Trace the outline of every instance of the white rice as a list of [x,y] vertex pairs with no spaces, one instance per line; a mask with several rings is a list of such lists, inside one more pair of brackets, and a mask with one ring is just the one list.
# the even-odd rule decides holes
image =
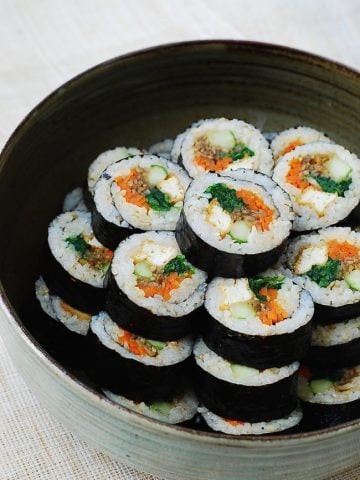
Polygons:
[[311,345],[313,346],[328,347],[347,343],[353,340],[360,338],[360,317],[356,317],[356,318],[343,322],[325,325],[315,325],[312,332],[312,340]]
[[202,167],[194,162],[194,145],[197,139],[205,135],[209,131],[231,131],[238,141],[242,142],[243,144],[254,152],[254,156],[232,162],[224,171],[235,170],[239,168],[249,168],[267,174],[271,173],[273,166],[273,161],[271,152],[268,143],[260,131],[252,125],[237,119],[230,120],[225,118],[217,118],[213,119],[208,119],[201,121],[195,126],[184,132],[184,138],[182,138],[180,152],[183,164],[191,177],[195,178],[207,172]]
[[208,373],[217,378],[235,384],[250,386],[259,386],[271,384],[277,382],[294,374],[299,368],[299,362],[294,362],[291,364],[286,366],[269,368],[261,371],[256,369],[245,367],[248,374],[249,375],[238,377],[231,367],[233,364],[218,355],[207,347],[203,340],[199,339],[195,344],[193,353],[198,366]]
[[302,411],[298,408],[292,412],[286,417],[265,422],[250,423],[248,422],[242,422],[237,425],[232,425],[223,418],[210,411],[203,406],[198,409],[208,426],[213,430],[232,435],[259,435],[277,433],[291,428],[299,424],[302,418]]
[[355,303],[360,301],[360,291],[352,290],[345,280],[335,280],[326,288],[320,286],[309,278],[306,274],[298,275],[294,274],[294,266],[305,247],[314,247],[326,245],[329,240],[336,240],[339,242],[348,242],[357,246],[360,248],[360,233],[353,231],[349,228],[345,227],[331,227],[320,230],[315,233],[299,236],[289,244],[281,259],[284,273],[290,276],[296,283],[310,292],[313,299],[318,304],[336,307]]
[[77,187],[74,189],[65,196],[63,203],[62,211],[64,212],[76,210],[83,211],[88,211],[88,210],[85,204],[83,194],[83,190],[81,187]]
[[[258,316],[250,317],[240,320],[232,316],[230,311],[231,299],[231,293],[235,290],[241,289],[244,281],[248,286],[248,279],[226,279],[218,277],[210,282],[207,289],[205,301],[205,306],[212,317],[228,328],[232,330],[243,334],[267,336],[285,334],[291,333],[309,322],[313,316],[314,308],[313,302],[310,294],[306,291],[301,289],[288,278],[285,277],[282,286],[278,291],[277,301],[288,314],[287,318],[273,325],[267,325],[263,323]],[[260,276],[278,276],[281,272],[274,270],[268,270]],[[254,293],[251,299],[255,299]],[[252,293],[249,287],[248,291]]]
[[[228,176],[211,173],[200,176],[191,183],[185,195],[184,212],[191,229],[203,240],[208,244],[222,251],[240,254],[252,254],[270,250],[278,246],[288,237],[292,225],[291,221],[293,217],[290,200],[280,187],[265,176],[243,170],[234,173],[230,172]],[[253,225],[247,243],[236,243],[228,234],[223,238],[218,230],[206,220],[207,209],[211,195],[203,192],[212,184],[223,183],[230,188],[237,190],[241,188],[251,191],[260,196],[267,205],[275,211],[275,215],[267,231],[260,231]]]
[[[302,231],[320,228],[335,224],[347,217],[350,213],[357,205],[360,199],[360,160],[354,155],[339,145],[321,142],[296,147],[297,148],[280,158],[274,170],[273,178],[291,197],[295,214],[294,226],[292,227],[297,231]],[[300,196],[304,194],[300,189],[289,183],[285,180],[289,169],[289,163],[294,159],[299,159],[309,155],[327,155],[331,158],[338,158],[347,163],[352,170],[351,176],[352,180],[348,190],[344,193],[344,197],[339,196],[335,193],[328,193],[331,197],[331,203],[324,207],[322,213],[318,213],[309,205],[299,204]],[[310,191],[318,192],[318,187],[309,187],[305,190]]]
[[316,142],[322,142],[333,143],[326,134],[315,129],[310,127],[298,126],[298,127],[286,129],[275,136],[271,143],[271,147],[275,161],[284,154],[284,151],[294,142],[298,142],[299,146]]
[[169,301],[165,301],[162,296],[156,295],[153,297],[145,297],[144,292],[136,286],[138,278],[134,273],[135,264],[134,258],[144,245],[149,245],[151,249],[157,248],[157,245],[164,250],[170,259],[174,258],[181,253],[177,244],[174,233],[170,232],[148,232],[146,233],[133,235],[121,242],[115,252],[112,264],[112,272],[118,286],[126,295],[131,301],[140,306],[149,310],[156,315],[168,315],[174,317],[180,317],[188,314],[203,304],[205,293],[207,276],[205,272],[195,268],[195,273],[190,277],[183,280],[177,289],[171,291],[171,297]]
[[[60,321],[67,329],[81,335],[86,335],[89,328],[91,316],[75,309],[71,314],[64,306],[64,304],[70,306],[59,297],[51,294],[47,286],[42,277],[41,277],[35,282],[36,292],[36,296],[40,303],[43,310],[56,321]],[[76,315],[76,311],[80,313],[82,318]]]
[[108,150],[100,154],[90,165],[88,171],[88,188],[91,194],[94,195],[95,185],[97,181],[106,168],[110,165],[114,163],[129,157],[129,156],[141,154],[143,152],[137,148],[129,147],[117,147],[111,150]]
[[103,247],[94,236],[91,225],[91,214],[87,212],[73,211],[60,214],[50,223],[48,233],[48,241],[50,249],[54,257],[67,272],[75,278],[81,281],[89,284],[95,287],[102,287],[105,274],[102,270],[94,268],[90,264],[86,263],[82,266],[79,262],[79,254],[65,239],[82,234],[87,238],[87,243],[96,247]]
[[169,410],[169,415],[165,415],[161,413],[155,408],[156,404],[162,402],[154,402],[149,405],[143,402],[135,402],[122,396],[113,393],[107,390],[103,391],[107,398],[120,405],[127,408],[132,411],[139,413],[145,416],[171,424],[176,424],[184,422],[194,417],[197,412],[198,400],[192,392],[188,391],[181,395],[175,397],[170,403],[174,406]]
[[126,348],[114,340],[125,331],[115,323],[111,319],[106,312],[101,312],[97,315],[92,317],[90,328],[104,346],[116,352],[122,357],[136,361],[146,365],[159,366],[157,367],[172,365],[182,362],[190,356],[192,351],[193,341],[192,337],[188,336],[176,341],[167,342],[162,350],[159,350],[158,355],[154,356],[144,355],[137,355],[131,352]]
[[309,380],[302,376],[299,376],[298,395],[301,400],[312,403],[327,404],[341,404],[351,402],[360,399],[360,366],[349,368],[345,368],[341,369],[342,372],[353,374],[349,381],[341,382],[336,382],[327,390],[325,392],[314,394],[309,385]]
[[166,212],[157,211],[152,209],[147,210],[146,208],[135,205],[126,201],[124,193],[114,180],[111,184],[111,192],[115,206],[123,218],[132,226],[144,230],[174,230],[178,221],[183,204],[183,196],[190,182],[190,179],[184,170],[179,166],[160,157],[153,155],[145,155],[143,156],[136,156],[124,161],[120,162],[116,171],[117,176],[127,176],[133,168],[139,167],[147,169],[154,165],[158,165],[164,167],[170,174],[176,178],[180,185],[182,190],[182,199],[174,204],[172,208]]
[[171,151],[173,147],[174,143],[174,140],[170,139],[165,139],[161,141],[154,144],[150,146],[148,150],[150,154],[160,156],[168,160],[172,160],[171,157]]

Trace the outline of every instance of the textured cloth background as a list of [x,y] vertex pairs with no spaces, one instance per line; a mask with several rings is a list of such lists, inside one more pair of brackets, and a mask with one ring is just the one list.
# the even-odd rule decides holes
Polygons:
[[[360,69],[360,0],[116,0],[0,0],[0,145],[1,147],[19,122],[42,98],[68,79],[99,62],[123,53],[161,43],[193,39],[226,38],[256,40],[286,45],[323,55]],[[51,479],[72,480],[153,479],[154,477],[137,472],[95,451],[74,436],[46,412],[32,395],[15,370],[0,339],[0,480]],[[328,480],[360,480],[360,467],[353,471]]]

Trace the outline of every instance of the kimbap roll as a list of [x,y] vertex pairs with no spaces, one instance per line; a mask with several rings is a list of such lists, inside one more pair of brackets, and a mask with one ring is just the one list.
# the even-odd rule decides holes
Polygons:
[[294,231],[306,231],[334,225],[348,217],[358,204],[360,197],[360,163],[359,159],[341,146],[323,142],[318,142],[298,147],[281,157],[275,168],[273,178],[291,197],[295,214]]
[[260,369],[284,366],[304,357],[310,347],[311,335],[311,320],[314,309],[313,302],[309,293],[275,270],[269,270],[263,274],[255,277],[234,279],[215,278],[208,286],[205,301],[205,307],[208,314],[203,320],[203,338],[208,347],[216,353],[231,362]]
[[171,397],[183,386],[187,374],[193,343],[192,336],[185,337],[175,341],[163,342],[138,336],[118,326],[104,311],[91,319],[92,360],[88,373],[89,377],[103,388],[111,391],[116,394],[121,394],[133,400],[138,400],[146,402]]
[[83,190],[81,187],[77,187],[67,194],[64,199],[63,203],[62,212],[72,211],[77,210],[84,211],[88,211],[88,209],[85,203],[84,199]]
[[299,126],[300,127],[290,128],[281,132],[274,137],[271,142],[271,147],[275,163],[281,157],[298,147],[304,145],[317,142],[321,142],[332,143],[332,142],[327,135],[311,127]]
[[228,176],[209,173],[192,181],[185,195],[184,208],[176,229],[176,236],[180,249],[192,264],[208,272],[210,276],[237,277],[256,275],[275,263],[281,254],[291,230],[293,214],[289,197],[276,183],[266,176],[246,169],[242,169],[235,172],[230,172]]
[[171,151],[173,147],[174,143],[174,140],[170,139],[164,139],[164,140],[154,144],[150,146],[148,150],[150,154],[159,156],[168,160],[171,160]]
[[200,402],[211,411],[222,417],[253,423],[273,420],[287,416],[296,408],[297,402],[296,397],[298,362],[294,362],[288,365],[261,370],[230,362],[221,357],[207,347],[203,340],[199,339],[196,343],[194,349],[194,355],[196,364],[195,371],[195,390]]
[[75,308],[88,313],[97,313],[103,306],[105,291],[103,287],[105,275],[109,268],[114,253],[105,247],[96,240],[91,225],[91,215],[87,212],[74,211],[61,214],[50,223],[48,234],[48,239],[42,252],[41,267],[43,277],[50,290]]
[[272,173],[273,161],[271,151],[266,140],[258,129],[247,123],[237,119],[214,118],[200,121],[185,131],[179,141],[175,142],[172,153],[172,158],[176,158],[175,151],[179,149],[179,143],[181,142],[178,160],[184,167],[191,177],[195,178],[207,172],[217,172],[233,170],[240,168],[247,168],[267,174]]
[[349,228],[343,227],[332,227],[310,234],[302,235],[290,242],[283,257],[283,264],[286,273],[292,277],[296,283],[309,291],[315,303],[314,323],[327,324],[354,318],[360,314],[360,233],[353,231]]
[[112,319],[124,328],[141,335],[160,340],[175,340],[195,330],[199,314],[198,309],[203,305],[206,285],[206,273],[192,266],[181,253],[172,232],[149,232],[141,234],[136,234],[121,242],[115,252],[108,283],[108,291],[106,299],[106,310]]
[[180,424],[190,420],[197,414],[198,402],[192,391],[186,391],[176,395],[172,398],[145,403],[145,402],[134,401],[120,395],[117,395],[110,391],[105,390],[104,393],[106,397],[115,403],[145,416],[171,424]]
[[356,366],[351,368],[335,369],[318,369],[305,367],[301,367],[299,375],[298,395],[302,402],[304,417],[303,419],[304,427],[308,429],[316,429],[329,427],[337,424],[355,419],[360,416],[360,366]]

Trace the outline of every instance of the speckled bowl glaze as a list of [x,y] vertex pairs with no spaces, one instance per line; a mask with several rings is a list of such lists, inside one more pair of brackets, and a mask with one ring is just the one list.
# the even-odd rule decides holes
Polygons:
[[66,192],[83,181],[89,162],[100,152],[116,145],[147,146],[166,137],[173,137],[195,119],[217,116],[243,118],[266,132],[303,124],[326,131],[332,138],[353,151],[360,153],[360,75],[345,67],[315,56],[276,46],[236,41],[206,41],[163,46],[120,57],[102,64],[82,74],[58,89],[30,113],[13,134],[2,153],[0,163],[0,198],[1,332],[13,361],[33,391],[50,411],[73,431],[92,445],[125,463],[169,479],[238,479],[324,479],[335,473],[360,463],[360,420],[318,432],[285,436],[254,438],[233,438],[165,425],[118,407],[98,395],[51,358],[27,331],[20,314],[26,294],[31,291],[36,274],[38,256],[49,222],[55,215]]

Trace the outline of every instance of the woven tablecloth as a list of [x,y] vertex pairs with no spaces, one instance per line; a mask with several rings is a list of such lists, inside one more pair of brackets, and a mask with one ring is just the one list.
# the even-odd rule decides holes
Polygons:
[[[136,0],[0,0],[0,148],[25,115],[46,95],[73,76],[100,62],[123,53],[158,44],[193,39],[226,38],[255,40],[286,45],[323,55],[360,69],[360,0]],[[28,389],[14,368],[0,339],[0,480],[49,479],[74,480],[151,479],[155,477],[138,472],[113,460],[89,447],[48,414]],[[328,480],[360,480],[360,468]]]

